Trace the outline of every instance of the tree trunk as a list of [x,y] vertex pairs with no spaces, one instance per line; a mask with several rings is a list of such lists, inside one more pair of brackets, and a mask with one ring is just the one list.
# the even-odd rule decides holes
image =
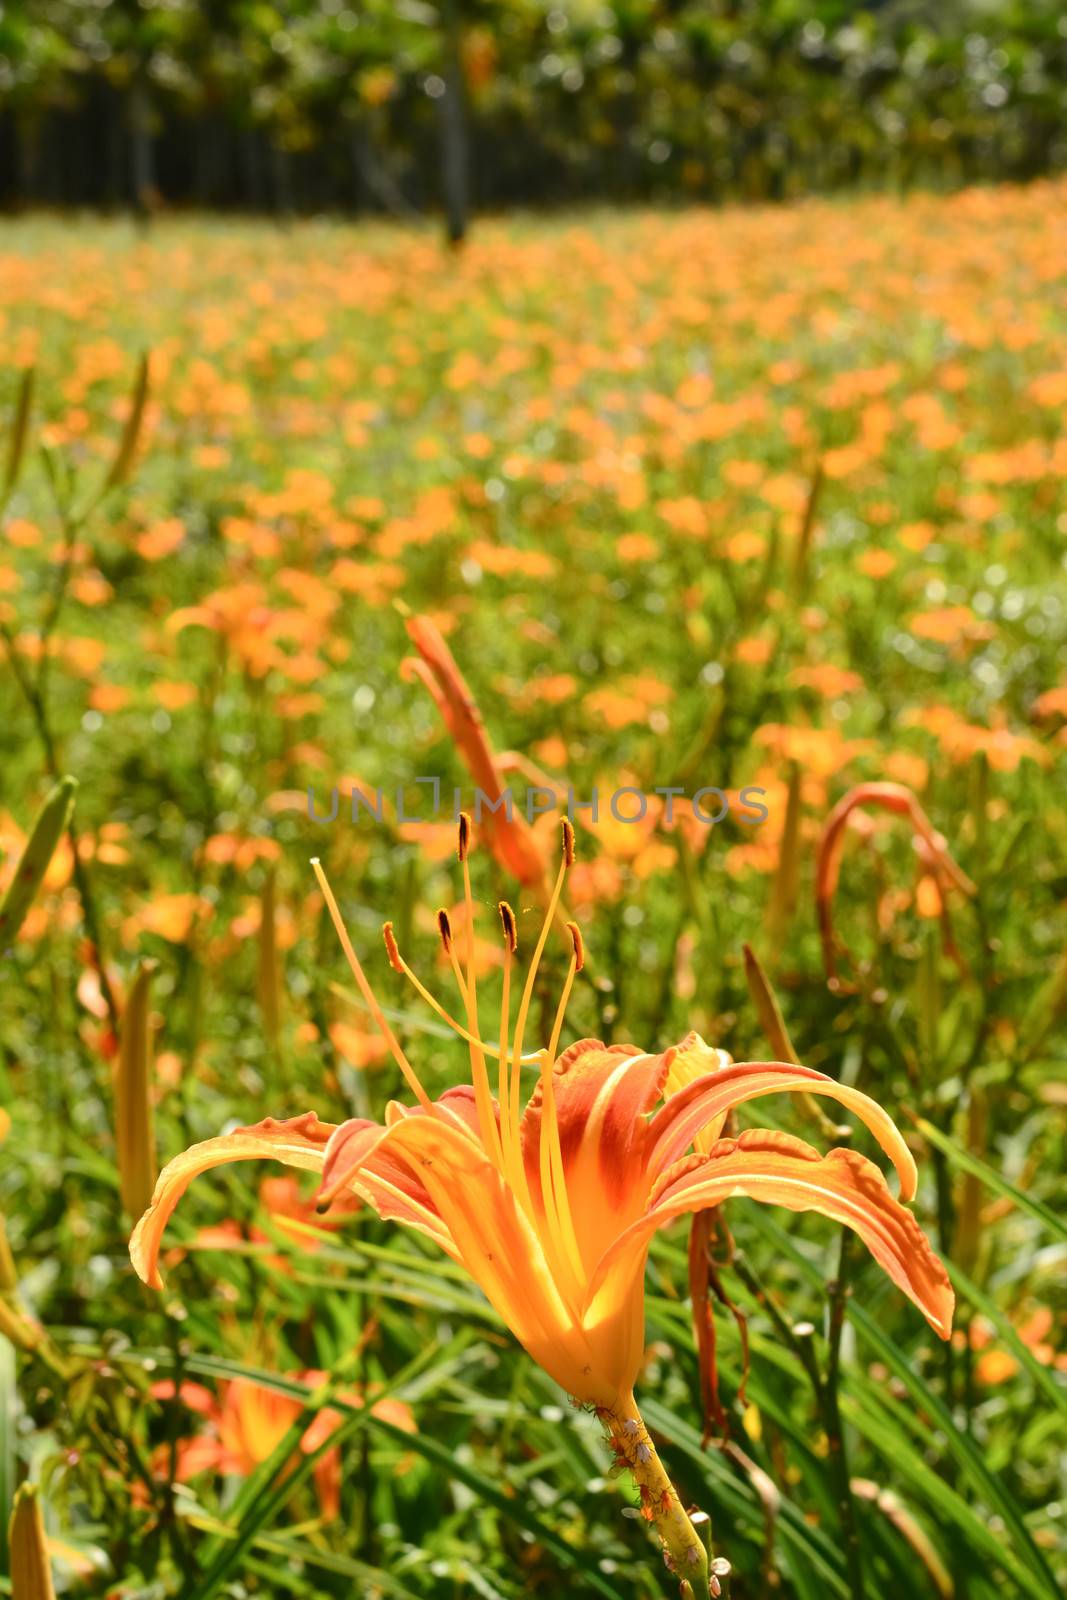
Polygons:
[[123,209],[125,201],[126,180],[125,167],[125,129],[123,123],[123,104],[121,95],[113,91],[108,94],[104,153],[103,157],[104,169],[105,204],[109,208]]
[[25,109],[16,120],[16,189],[17,199],[22,205],[31,206],[40,199],[41,154],[41,116]]
[[281,225],[286,226],[291,219],[293,210],[293,193],[291,160],[289,152],[276,143],[270,146],[273,186],[273,195],[275,212]]
[[383,162],[379,161],[374,150],[369,130],[364,122],[360,121],[353,128],[350,139],[350,147],[355,183],[357,210],[370,209],[373,201],[389,215],[411,221],[421,221],[420,213],[409,201]]
[[265,209],[265,192],[261,136],[258,128],[251,126],[243,129],[240,136],[240,172],[239,179],[242,192],[242,202],[249,209],[255,212]]
[[445,90],[441,98],[442,174],[448,243],[455,248],[462,243],[467,234],[469,201],[469,158],[467,128],[464,101],[459,0],[444,0],[444,76]]
[[147,223],[156,204],[157,199],[155,165],[151,128],[151,105],[147,86],[139,73],[131,84],[128,106],[130,130],[131,182],[134,211],[142,223]]

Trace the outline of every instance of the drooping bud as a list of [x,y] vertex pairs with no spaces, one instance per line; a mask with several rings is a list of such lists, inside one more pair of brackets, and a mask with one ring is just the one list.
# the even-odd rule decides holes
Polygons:
[[517,949],[517,927],[514,913],[508,902],[502,900],[498,905],[498,910],[501,920],[505,942],[509,951],[513,954]]
[[120,1046],[116,1082],[116,1144],[122,1202],[127,1212],[134,1218],[140,1217],[149,1206],[158,1173],[154,1128],[152,1092],[152,1052],[150,998],[151,979],[157,965],[154,961],[144,961],[140,965],[131,985],[120,1025]]
[[398,972],[403,973],[403,967],[392,921],[387,921],[383,924],[382,933],[390,965]]
[[446,909],[442,908],[437,911],[437,920],[439,932],[446,955],[450,955],[452,950],[452,931],[449,917]]
[[[832,913],[832,906],[837,887],[846,828],[855,809],[871,806],[907,818],[912,827],[914,844],[924,869],[935,871],[941,891],[950,885],[969,896],[976,894],[976,887],[950,855],[944,837],[934,829],[913,792],[903,784],[889,782],[866,782],[851,788],[832,810],[825,823],[817,852],[815,892],[817,916],[828,984],[840,993],[843,986],[837,973]],[[946,943],[946,950],[960,964],[962,959]]]
[[526,819],[507,808],[497,809],[506,796],[501,777],[501,762],[494,751],[479,707],[439,629],[427,616],[414,616],[404,607],[405,627],[418,653],[400,664],[401,678],[420,681],[432,697],[449,734],[477,789],[491,808],[483,837],[499,864],[524,887],[541,886],[546,878],[542,847]]
[[44,1522],[36,1485],[24,1484],[16,1492],[9,1527],[10,1568],[13,1600],[55,1600]]
[[575,969],[579,973],[583,968],[585,959],[583,938],[580,929],[576,923],[569,922],[565,925],[571,937],[574,949]]
[[471,822],[469,814],[461,811],[458,821],[457,857],[461,863],[467,860],[470,846]]
[[565,817],[561,820],[562,842],[563,856],[565,865],[568,869],[573,865],[575,857],[575,838],[573,826],[569,819]]

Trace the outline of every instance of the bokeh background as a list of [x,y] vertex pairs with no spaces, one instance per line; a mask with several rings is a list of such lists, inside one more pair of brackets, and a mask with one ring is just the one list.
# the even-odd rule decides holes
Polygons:
[[[360,1214],[317,1219],[309,1183],[251,1164],[198,1179],[167,1234],[163,1294],[137,1283],[126,1241],[156,1167],[193,1142],[266,1115],[377,1116],[404,1088],[351,982],[308,864],[320,855],[383,1003],[433,1091],[464,1079],[467,1059],[387,964],[378,927],[389,916],[416,971],[447,997],[434,911],[463,916],[448,815],[413,823],[424,774],[472,799],[472,777],[408,660],[410,616],[430,616],[467,679],[506,779],[601,793],[600,819],[582,813],[568,899],[589,951],[565,1033],[662,1049],[693,1028],[740,1060],[773,1052],[745,975],[744,943],[762,959],[799,1059],[877,1097],[900,1123],[920,1165],[916,1216],[950,1267],[959,1300],[955,1335],[945,1347],[858,1248],[843,1323],[833,1313],[840,1236],[832,1223],[732,1201],[716,1251],[720,1410],[708,1440],[683,1223],[653,1247],[641,1403],[684,1501],[709,1511],[735,1600],[1056,1597],[1063,1592],[1065,940],[1067,705],[1067,27],[1055,4],[523,4],[86,4],[28,0],[0,11],[0,890],[14,885],[36,811],[64,772],[79,780],[73,817],[32,905],[0,944],[0,1594],[15,1594],[6,1519],[18,1483],[38,1484],[57,1592],[111,1600],[266,1596],[581,1597],[640,1600],[675,1591],[596,1425],[531,1364],[468,1282],[422,1240]],[[836,983],[818,932],[818,859],[828,816],[855,785],[890,782],[908,789],[976,890],[953,888],[905,814],[864,803],[851,813],[834,907]],[[477,834],[473,866],[486,1016],[500,1003],[496,900],[512,899],[528,952],[540,908]],[[782,1096],[740,1116],[825,1144],[841,1137]],[[383,819],[315,824],[334,789],[384,793]],[[732,813],[711,828],[655,788],[723,788]],[[326,1373],[348,1431],[331,1448],[304,1403]],[[534,1021],[547,1035],[569,952],[550,940]],[[811,1372],[835,1374],[847,1488]],[[651,796],[640,824],[613,820],[606,797],[625,784]],[[746,785],[765,790],[766,822],[745,827],[735,798]],[[144,1017],[138,1072],[123,1072],[120,1038]],[[556,818],[534,831],[553,861]]]
[[1064,167],[1067,32],[1057,0],[887,0],[860,7],[829,0],[803,5],[791,0],[445,0],[438,6],[419,0],[301,0],[277,7],[264,0],[21,0],[0,15],[0,197],[9,204],[117,207],[132,201],[301,213],[323,209],[412,216],[446,204],[459,223],[473,206],[495,210],[525,204],[789,198],[813,192],[1029,179]]

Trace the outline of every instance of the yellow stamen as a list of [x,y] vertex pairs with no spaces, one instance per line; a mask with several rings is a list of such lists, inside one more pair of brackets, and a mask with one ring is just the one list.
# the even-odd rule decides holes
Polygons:
[[469,867],[470,821],[466,813],[460,813],[458,851],[463,871],[466,924],[465,937],[466,981],[461,980],[453,952],[449,952],[454,964],[465,1006],[472,1078],[483,1146],[500,1172],[504,1170],[499,1128],[494,1111],[485,1060],[485,1053],[478,1036],[479,1027],[475,962],[474,927],[474,910]]
[[498,1087],[501,1112],[501,1140],[504,1177],[529,1219],[534,1222],[534,1208],[521,1147],[521,1126],[519,1074],[510,1072],[508,1053],[512,959],[517,946],[517,932],[514,914],[508,902],[499,902],[499,908],[504,936],[504,966],[501,1011]]
[[577,951],[572,956],[557,1010],[547,1054],[549,1063],[554,1064],[557,1057],[557,1050],[560,1036],[575,977],[581,966]]
[[[562,1159],[553,1089],[550,1110],[546,1096],[544,1115],[545,1134],[542,1138],[540,1153],[542,1189],[546,1188],[546,1176],[550,1171],[556,1203],[564,1226],[574,1232]],[[584,965],[584,946],[579,928],[573,922],[566,924],[573,943],[574,949],[558,1007],[544,1064],[550,1075],[556,1060],[560,1036],[575,977]],[[548,1133],[549,1117],[552,1127]]]
[[382,1033],[405,1079],[421,1105],[427,1110],[433,1105],[414,1070],[411,1066],[382,1011],[353,948],[336,902],[318,858],[313,858],[311,863],[348,963],[367,1007]]
[[[479,1047],[486,1055],[496,1058],[501,1052],[501,1047],[496,1047],[469,1033],[461,1023],[451,1015],[422,982],[401,955],[390,923],[385,923],[382,931],[393,968],[408,979],[422,998],[456,1034],[470,1044]],[[447,953],[451,953],[450,944],[445,946]],[[438,917],[447,917],[443,910]]]
[[[552,1078],[554,1055],[544,1052],[541,1063],[542,1106],[540,1155],[542,1196],[548,1235],[546,1243],[555,1259],[557,1275],[570,1285],[571,1294],[577,1297],[582,1279],[581,1258],[564,1182]],[[512,1058],[512,1093],[516,1094],[522,1043],[539,965],[560,897],[565,876],[574,859],[574,835],[569,820],[563,819],[563,856],[528,973],[517,1018]],[[552,1175],[558,1173],[560,1182],[557,1188]]]
[[515,1169],[515,1141],[513,1137],[510,1098],[510,1066],[508,1054],[508,1042],[510,1027],[510,989],[513,954],[518,944],[513,913],[505,901],[498,904],[504,933],[504,958],[500,1020],[498,1070],[498,1102],[500,1110],[500,1131],[505,1177],[513,1191],[517,1187]]

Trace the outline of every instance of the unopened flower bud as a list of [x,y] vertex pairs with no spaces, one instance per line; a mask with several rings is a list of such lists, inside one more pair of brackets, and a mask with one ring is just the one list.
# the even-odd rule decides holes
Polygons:
[[24,1483],[16,1493],[9,1528],[10,1575],[14,1600],[55,1600],[45,1529],[37,1487]]
[[140,1217],[149,1207],[158,1171],[156,1156],[152,1094],[152,1053],[150,999],[151,978],[156,966],[156,962],[142,962],[131,984],[120,1026],[120,1046],[116,1082],[116,1144],[122,1202],[127,1212],[134,1218]]

